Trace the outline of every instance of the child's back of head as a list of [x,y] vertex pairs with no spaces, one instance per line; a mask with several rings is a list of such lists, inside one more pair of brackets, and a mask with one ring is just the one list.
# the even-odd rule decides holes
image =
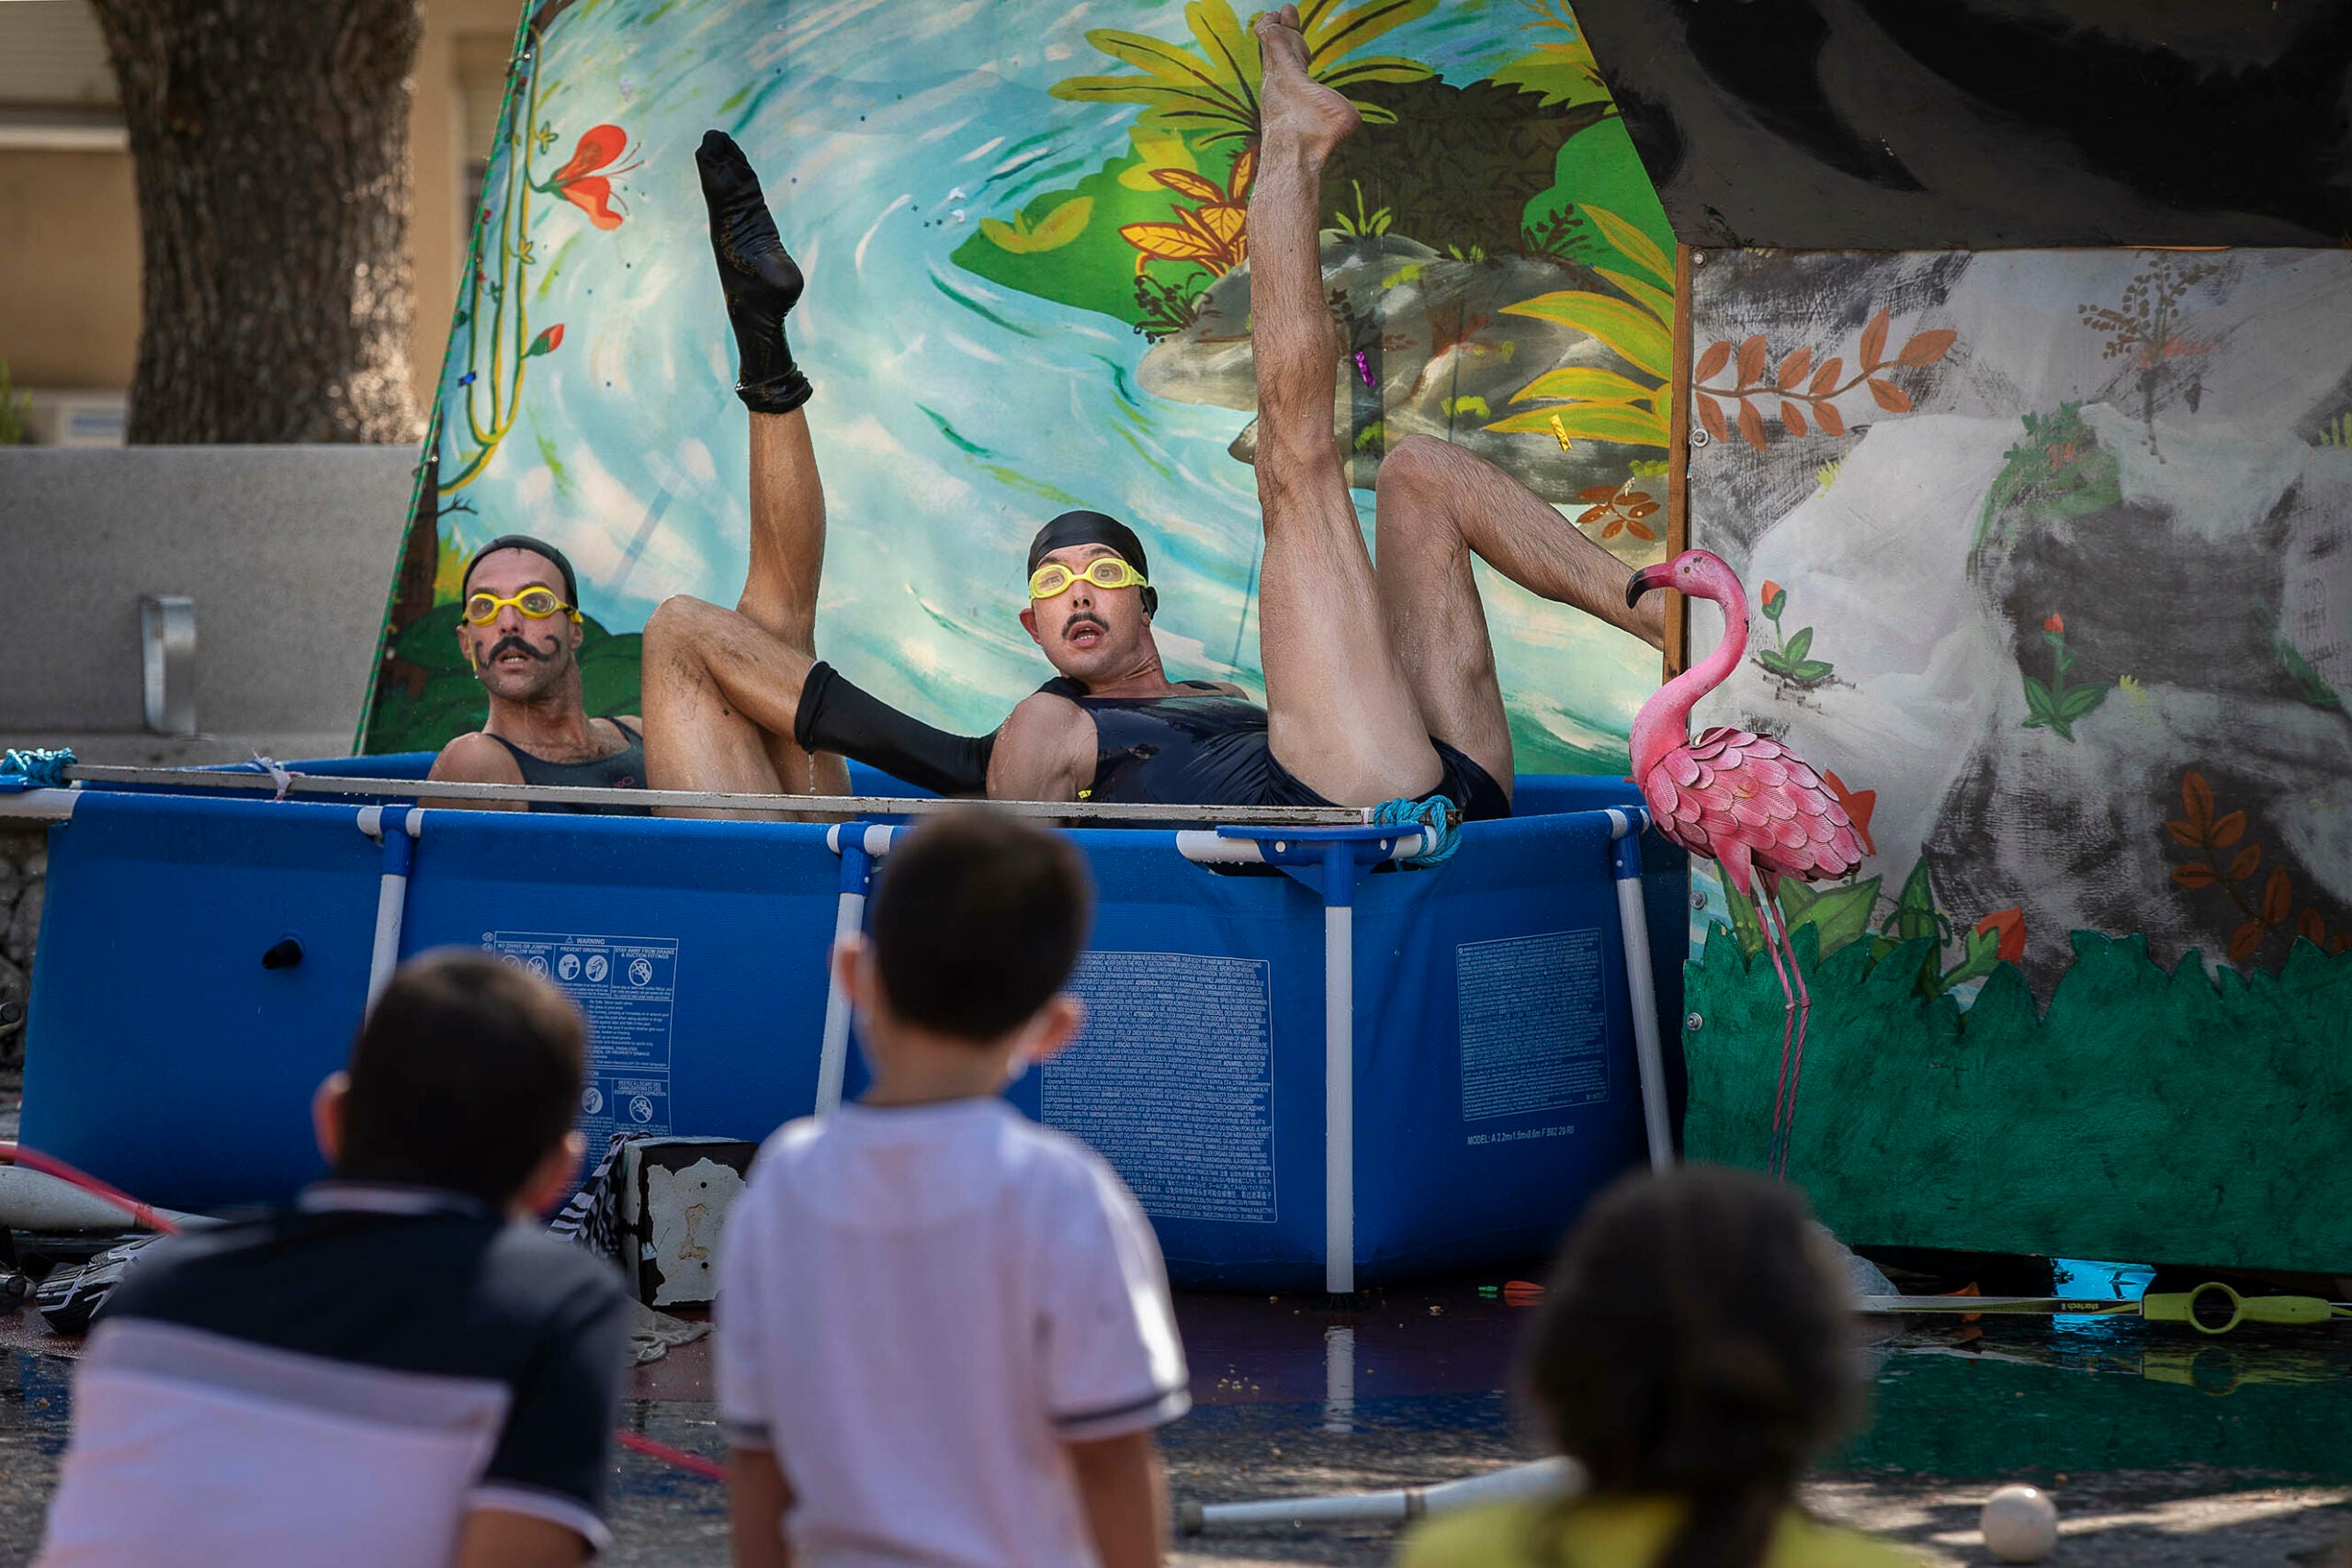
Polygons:
[[1841,1434],[1860,1404],[1847,1293],[1824,1240],[1795,1190],[1748,1173],[1701,1166],[1623,1178],[1595,1201],[1566,1244],[1524,1357],[1522,1381],[1563,1450],[1585,1466],[1597,1495],[1678,1497],[1690,1505],[1682,1529],[1659,1560],[1658,1568],[1754,1568],[1805,1466]]
[[1068,980],[1085,942],[1091,913],[1092,889],[1083,861],[1067,836],[977,807],[936,817],[899,840],[884,867],[872,904],[872,943],[884,999],[894,1019],[942,1035],[984,1043],[998,1041],[1033,1018]]
[[560,990],[526,971],[471,950],[449,949],[402,964],[368,1014],[348,1060],[336,1174],[345,1179],[419,1185],[458,1191],[500,1209],[514,1200],[571,1130],[582,1088],[586,1044],[585,1020]]

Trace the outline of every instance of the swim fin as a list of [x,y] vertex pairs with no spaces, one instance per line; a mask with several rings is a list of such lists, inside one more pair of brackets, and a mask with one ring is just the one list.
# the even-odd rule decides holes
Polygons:
[[723,293],[739,347],[738,395],[754,412],[783,413],[802,406],[813,393],[809,381],[794,363],[784,332],[785,319],[804,289],[803,275],[785,249],[757,179],[738,144],[722,131],[708,130],[695,153]]

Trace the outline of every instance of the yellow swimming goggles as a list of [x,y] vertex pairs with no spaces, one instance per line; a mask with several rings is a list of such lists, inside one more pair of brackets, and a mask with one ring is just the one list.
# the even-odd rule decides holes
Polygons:
[[1029,595],[1034,600],[1051,599],[1069,590],[1080,577],[1097,588],[1149,587],[1147,579],[1121,557],[1108,555],[1097,558],[1080,571],[1057,562],[1048,562],[1035,572],[1029,581]]
[[567,612],[575,622],[581,619],[579,612],[548,588],[528,587],[513,597],[502,598],[486,592],[474,592],[464,602],[463,615],[467,623],[478,626],[493,621],[503,608],[513,607],[526,618],[543,620],[560,612]]

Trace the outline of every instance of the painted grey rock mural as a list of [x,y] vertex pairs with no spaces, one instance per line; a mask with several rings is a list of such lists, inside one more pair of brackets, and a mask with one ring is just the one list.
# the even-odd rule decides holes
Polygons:
[[[1690,462],[1691,539],[1731,558],[1751,593],[1749,656],[1696,717],[1782,734],[1839,782],[1874,840],[1860,877],[1812,915],[1825,947],[1910,931],[1930,910],[1955,989],[2008,955],[2043,994],[2072,961],[2071,931],[2144,933],[2160,963],[2197,949],[2208,964],[2274,969],[2295,942],[2352,946],[2352,255],[2261,252],[2215,259],[2117,251],[1975,256],[1710,254],[1694,294],[1694,414],[1711,436]],[[1702,606],[1692,651],[1712,648],[1721,622]]]

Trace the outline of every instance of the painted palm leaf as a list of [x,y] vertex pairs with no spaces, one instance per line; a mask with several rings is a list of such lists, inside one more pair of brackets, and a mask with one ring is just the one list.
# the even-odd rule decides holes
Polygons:
[[1589,291],[1559,291],[1503,306],[1503,312],[1549,321],[1584,332],[1606,344],[1637,367],[1664,382],[1668,377],[1669,333],[1657,315],[1627,302]]
[[1561,435],[1573,441],[1577,439],[1664,447],[1668,442],[1668,423],[1664,414],[1655,410],[1617,403],[1580,402],[1524,411],[1483,426],[1493,433]]

